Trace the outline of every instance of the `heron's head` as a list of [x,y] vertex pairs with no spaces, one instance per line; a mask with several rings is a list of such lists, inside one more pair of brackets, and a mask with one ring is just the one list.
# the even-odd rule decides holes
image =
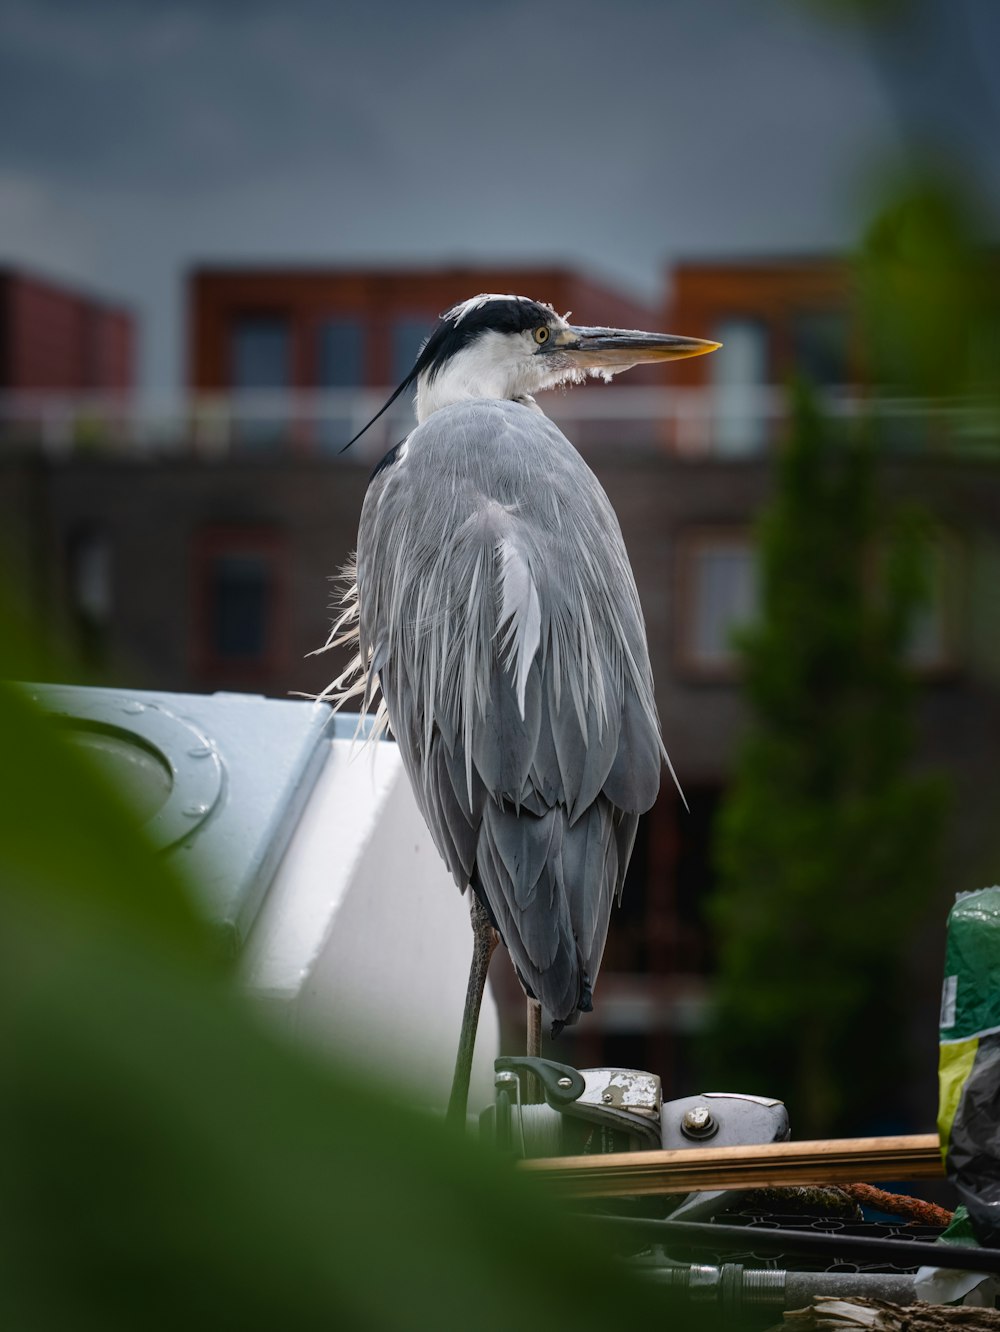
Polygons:
[[417,383],[417,417],[422,421],[439,408],[461,400],[477,398],[509,399],[530,403],[534,392],[566,383],[582,382],[588,375],[610,377],[637,364],[691,357],[716,350],[718,342],[636,330],[572,325],[549,305],[515,295],[483,294],[458,304],[443,315],[420,352],[410,379]]

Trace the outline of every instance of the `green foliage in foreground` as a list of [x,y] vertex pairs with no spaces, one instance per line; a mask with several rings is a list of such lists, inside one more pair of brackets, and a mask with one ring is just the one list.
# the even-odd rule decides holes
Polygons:
[[990,410],[988,437],[995,442],[1000,354],[1000,267],[995,250],[977,232],[976,220],[987,213],[965,188],[930,171],[914,169],[883,184],[872,221],[867,228],[854,267],[865,356],[871,382],[893,392],[922,399],[973,398],[982,411]]
[[506,1165],[343,1072],[315,1066],[259,1029],[216,955],[181,886],[148,850],[78,756],[15,689],[0,685],[0,725],[4,754],[0,787],[0,1326],[12,1329],[211,1329],[607,1328],[628,1314],[652,1321],[654,1295],[633,1285],[586,1236]]
[[719,943],[718,1005],[708,1045],[715,1076],[730,1085],[784,1098],[800,1138],[857,1130],[891,1110],[892,1089],[903,1067],[902,967],[907,949],[935,882],[944,804],[939,782],[909,775],[911,681],[901,658],[912,615],[921,595],[921,541],[917,518],[898,515],[890,531],[877,495],[870,448],[840,438],[800,391],[791,438],[780,460],[777,494],[760,530],[762,605],[760,622],[740,637],[751,719],[716,839],[720,888],[712,905]]

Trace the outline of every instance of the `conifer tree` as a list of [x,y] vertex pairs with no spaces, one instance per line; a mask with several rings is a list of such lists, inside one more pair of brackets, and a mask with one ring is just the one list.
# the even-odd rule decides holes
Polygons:
[[878,493],[874,451],[868,443],[845,440],[818,412],[808,391],[794,394],[793,429],[779,461],[777,493],[760,529],[760,619],[738,638],[751,719],[716,833],[718,890],[710,908],[717,932],[718,962],[715,1021],[706,1045],[714,1075],[728,1085],[785,1099],[798,1137],[864,1130],[883,1118],[903,1067],[904,957],[935,881],[945,795],[939,781],[910,773],[912,680],[904,650],[922,590],[923,535],[914,511],[889,517]]

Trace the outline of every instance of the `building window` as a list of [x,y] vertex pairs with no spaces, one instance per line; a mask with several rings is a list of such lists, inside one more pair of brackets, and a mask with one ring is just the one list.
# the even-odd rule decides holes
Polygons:
[[849,321],[845,311],[813,309],[796,311],[791,318],[792,366],[794,373],[818,387],[843,387],[851,382],[849,359]]
[[770,423],[768,411],[769,348],[767,328],[760,320],[742,317],[720,319],[713,327],[710,336],[724,345],[724,353],[709,358],[714,446],[715,453],[726,456],[755,455],[767,445]]
[[358,422],[349,402],[345,401],[338,391],[360,389],[365,381],[366,341],[364,324],[358,319],[330,318],[319,324],[316,353],[316,385],[321,391],[333,390],[321,400],[316,424],[317,442],[323,450],[338,452],[351,439],[363,422]]
[[237,318],[231,330],[231,386],[240,394],[234,405],[234,434],[239,447],[254,451],[267,450],[279,444],[288,434],[287,403],[283,400],[291,382],[291,333],[288,320],[279,316],[248,316]]
[[281,669],[284,658],[284,551],[280,534],[271,529],[255,527],[241,528],[222,527],[205,530],[197,539],[195,553],[195,654],[200,674],[218,684],[257,681],[263,683],[266,676]]
[[[733,638],[739,629],[754,622],[760,611],[759,568],[756,549],[748,534],[723,529],[688,533],[680,542],[678,564],[678,656],[681,668],[706,677],[732,678],[740,664]],[[956,617],[962,584],[954,544],[944,539],[931,546],[927,554],[927,600],[916,609],[903,655],[908,665],[919,675],[937,675],[956,669]]]
[[391,359],[393,383],[398,384],[408,375],[413,368],[422,345],[429,333],[435,320],[422,316],[404,316],[393,320],[391,332]]
[[680,614],[680,655],[683,665],[700,673],[731,675],[738,664],[733,639],[735,631],[755,619],[759,604],[758,570],[755,549],[749,537],[741,533],[706,533],[689,535],[681,547],[679,600]]
[[217,555],[211,565],[211,582],[210,593],[212,612],[210,623],[213,654],[221,660],[242,661],[259,659],[265,649],[271,570],[267,556],[257,552],[230,552]]
[[925,556],[926,599],[915,611],[904,651],[907,663],[918,675],[935,675],[953,670],[957,667],[956,620],[963,583],[958,566],[958,551],[954,541],[943,536],[929,545]]
[[79,649],[85,662],[94,666],[102,666],[106,660],[113,607],[112,596],[112,546],[109,534],[101,528],[84,527],[74,533],[69,543],[68,556],[69,590]]
[[332,318],[322,321],[318,330],[317,365],[317,385],[321,388],[359,388],[365,383],[365,329],[360,320],[353,319]]
[[290,333],[288,320],[279,316],[242,316],[235,321],[231,335],[231,382],[234,389],[264,389],[287,388],[291,380]]

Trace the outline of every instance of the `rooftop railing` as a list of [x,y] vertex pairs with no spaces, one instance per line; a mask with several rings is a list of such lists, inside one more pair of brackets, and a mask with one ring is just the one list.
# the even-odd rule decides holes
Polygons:
[[[181,455],[217,459],[282,455],[371,464],[407,435],[416,423],[411,403],[392,406],[345,455],[339,450],[375,416],[389,396],[389,390],[272,391],[246,390],[167,397],[43,392],[0,392],[0,451],[32,450],[54,457],[85,453],[145,456]],[[665,453],[684,459],[757,457],[782,436],[789,416],[788,394],[781,388],[766,386],[696,389],[594,385],[540,394],[539,405],[583,452]],[[995,407],[967,400],[938,402],[836,389],[821,394],[827,412],[837,418],[877,417],[888,445],[901,451],[928,452],[956,448],[963,452],[991,452],[1000,447],[1000,422]]]

